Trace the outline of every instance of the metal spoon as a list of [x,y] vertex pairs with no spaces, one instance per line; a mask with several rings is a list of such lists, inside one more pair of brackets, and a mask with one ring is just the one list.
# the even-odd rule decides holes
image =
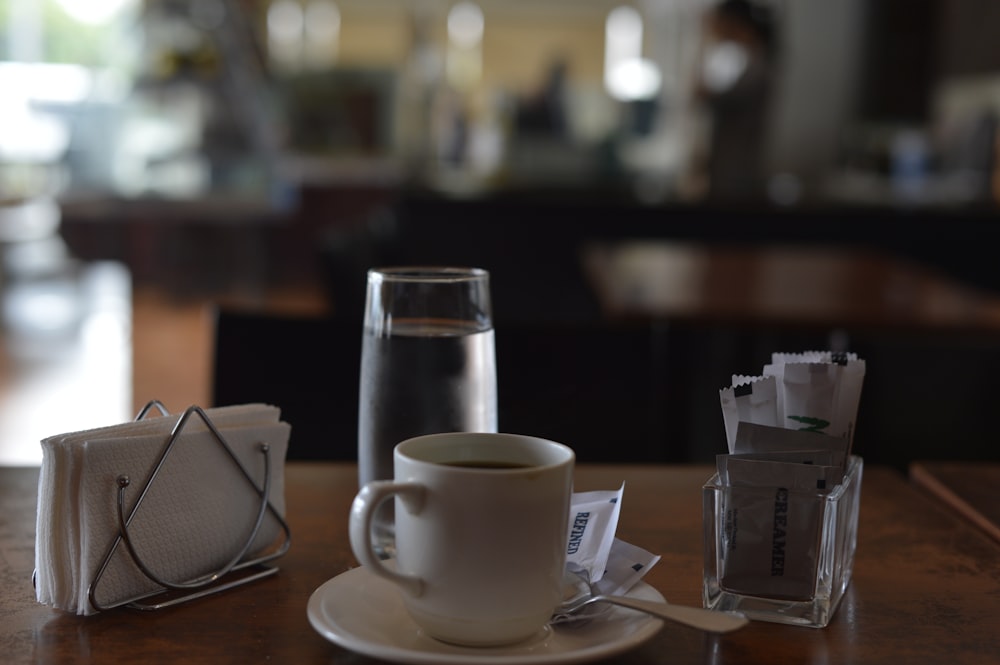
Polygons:
[[573,615],[590,605],[596,603],[606,603],[621,606],[713,633],[724,633],[734,631],[746,625],[749,621],[742,612],[716,611],[695,607],[675,605],[632,598],[626,596],[597,594],[578,598],[562,604],[556,609],[551,623],[559,623],[566,620],[563,618]]
[[599,593],[589,578],[587,571],[576,566],[569,565],[565,575],[567,598],[555,609],[550,624],[568,623],[573,621],[590,620],[598,617],[610,608],[606,607],[599,609],[590,607],[598,603],[621,606],[710,632],[724,633],[739,629],[749,622],[744,613],[715,611],[695,607],[674,605],[663,602],[648,601],[619,595],[607,595]]

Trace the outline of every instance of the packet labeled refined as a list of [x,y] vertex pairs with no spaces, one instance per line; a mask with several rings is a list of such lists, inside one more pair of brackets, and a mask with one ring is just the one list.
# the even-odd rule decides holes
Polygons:
[[567,564],[575,565],[587,572],[590,582],[595,583],[600,581],[604,574],[615,536],[624,488],[624,484],[617,490],[576,493],[572,496],[566,554]]

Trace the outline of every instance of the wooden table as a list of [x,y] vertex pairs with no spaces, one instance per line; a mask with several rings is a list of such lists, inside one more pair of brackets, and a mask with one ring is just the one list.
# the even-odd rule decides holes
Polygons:
[[910,465],[909,473],[912,481],[948,506],[957,513],[1000,542],[1000,494],[997,489],[1000,484],[1000,463],[937,461],[918,461]]
[[993,331],[1000,329],[1000,298],[916,264],[869,251],[813,246],[725,247],[661,240],[637,240],[614,243],[594,243],[582,249],[582,266],[605,314],[614,318],[715,321],[731,323],[841,327],[873,326],[924,330]]
[[[83,619],[36,604],[30,581],[33,565],[36,468],[0,468],[0,578],[4,582],[0,608],[0,660],[6,663],[277,663],[314,664],[373,662],[326,642],[309,625],[305,611],[309,596],[322,582],[357,565],[348,546],[347,514],[356,489],[356,467],[352,464],[290,463],[286,472],[288,517],[294,540],[277,576],[184,606],[150,613],[121,609]],[[652,640],[613,662],[686,664],[831,663],[983,664],[1000,662],[1000,545],[888,468],[865,469],[854,579],[835,618],[822,630],[756,622],[736,633],[714,638],[677,625],[666,625]],[[701,487],[711,473],[707,466],[580,466],[576,490],[611,489],[627,483],[618,535],[664,557],[645,579],[674,603],[701,604]]]

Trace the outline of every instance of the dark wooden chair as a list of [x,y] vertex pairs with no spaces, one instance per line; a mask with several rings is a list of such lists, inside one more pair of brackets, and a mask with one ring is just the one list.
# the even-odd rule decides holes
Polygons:
[[281,408],[283,419],[292,425],[288,459],[354,460],[357,455],[357,431],[358,393],[362,328],[360,320],[354,323],[335,318],[278,314],[220,308],[215,311],[212,399],[215,405],[260,402],[275,404]]
[[[498,414],[500,430],[550,438],[574,447],[580,461],[636,462],[669,459],[663,356],[649,327],[617,327],[577,325],[511,323],[496,330],[498,369]],[[265,401],[281,407],[284,419],[293,426],[288,455],[290,459],[356,460],[359,371],[362,329],[360,323],[332,317],[294,316],[220,308],[216,311],[212,398],[215,405]]]

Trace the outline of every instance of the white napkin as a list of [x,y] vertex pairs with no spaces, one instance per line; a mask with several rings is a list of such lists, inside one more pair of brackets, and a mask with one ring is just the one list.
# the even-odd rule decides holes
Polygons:
[[[90,603],[88,592],[118,535],[117,504],[119,475],[127,475],[131,481],[125,492],[124,513],[131,514],[181,415],[171,415],[50,437],[42,441],[43,458],[39,484],[36,547],[36,597],[41,603],[79,614],[91,614],[97,611]],[[262,499],[198,415],[192,414],[156,476],[129,527],[130,537],[145,565],[164,581],[184,582],[218,570],[239,552],[250,536]],[[291,426],[280,421],[280,409],[269,405],[251,404],[205,410],[207,415],[258,488],[264,485],[265,461],[259,444],[268,443],[271,474],[269,500],[276,514],[284,516],[284,463]],[[114,551],[94,593],[101,607],[110,607],[145,596],[160,589],[134,563],[123,541]],[[279,521],[268,511],[249,553],[266,551],[283,534]]]

